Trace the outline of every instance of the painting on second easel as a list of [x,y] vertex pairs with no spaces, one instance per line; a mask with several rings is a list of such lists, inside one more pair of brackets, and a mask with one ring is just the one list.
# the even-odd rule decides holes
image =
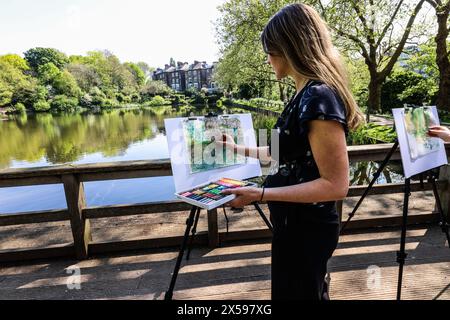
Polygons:
[[403,117],[409,150],[411,159],[414,160],[429,154],[440,150],[440,145],[438,139],[429,137],[427,133],[429,127],[437,124],[437,122],[430,107],[419,107],[415,108],[407,107],[404,110],[404,117]]
[[218,138],[221,138],[224,133],[232,137],[235,143],[243,142],[243,131],[239,117],[234,116],[220,116],[218,117],[210,117],[191,119],[187,119],[183,121],[183,128],[184,138],[186,142],[189,155],[191,173],[197,173],[216,169],[241,164],[245,164],[246,160],[245,156],[228,151],[223,147],[217,155],[218,149],[213,141]]

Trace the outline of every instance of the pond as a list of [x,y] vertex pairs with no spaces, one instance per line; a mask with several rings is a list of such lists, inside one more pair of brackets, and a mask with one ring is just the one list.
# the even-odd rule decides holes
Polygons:
[[[181,117],[192,115],[203,115],[216,109],[185,107],[176,108],[168,107],[153,107],[151,108],[117,109],[95,113],[61,114],[63,115],[38,114],[15,116],[6,121],[0,121],[0,169],[38,167],[72,163],[77,164],[122,161],[167,159],[169,156],[164,127],[164,118]],[[85,183],[87,206],[94,206],[136,203],[173,200],[174,188],[172,177],[149,178]],[[0,213],[23,212],[66,208],[63,185],[46,185],[14,188],[0,188]],[[352,166],[351,171],[352,184],[367,184],[378,164],[370,162],[361,162]],[[401,166],[397,163],[391,163],[380,178],[379,183],[400,181]],[[259,115],[254,115],[255,128],[273,124],[273,119],[267,119]]]

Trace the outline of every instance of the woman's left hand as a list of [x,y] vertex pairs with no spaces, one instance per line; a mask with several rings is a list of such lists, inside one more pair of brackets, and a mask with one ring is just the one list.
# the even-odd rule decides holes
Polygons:
[[262,189],[253,187],[242,187],[244,188],[229,189],[221,191],[223,192],[221,193],[227,195],[231,194],[235,194],[236,198],[226,205],[236,208],[242,208],[247,205],[256,202],[260,200],[262,195]]

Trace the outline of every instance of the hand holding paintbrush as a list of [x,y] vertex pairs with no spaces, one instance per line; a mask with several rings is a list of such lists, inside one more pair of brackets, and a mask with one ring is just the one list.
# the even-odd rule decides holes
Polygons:
[[450,129],[446,127],[442,126],[430,126],[429,129],[428,134],[430,137],[434,137],[439,138],[446,142],[450,142]]

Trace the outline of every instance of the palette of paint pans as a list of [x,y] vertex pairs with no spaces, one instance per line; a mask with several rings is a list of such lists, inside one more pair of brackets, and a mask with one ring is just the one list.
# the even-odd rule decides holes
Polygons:
[[257,184],[249,182],[226,178],[223,178],[217,181],[207,183],[196,187],[190,190],[181,192],[175,194],[178,198],[185,202],[189,203],[193,205],[207,210],[211,210],[229,202],[237,197],[234,195],[224,195],[221,193],[223,190],[237,188],[255,186]]

